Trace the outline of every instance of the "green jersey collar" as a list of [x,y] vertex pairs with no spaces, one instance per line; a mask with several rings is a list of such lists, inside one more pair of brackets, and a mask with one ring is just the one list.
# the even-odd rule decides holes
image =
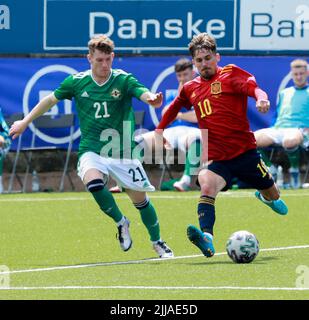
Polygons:
[[105,82],[104,82],[101,84],[100,84],[94,79],[91,68],[90,71],[90,75],[93,81],[100,87],[104,86],[110,79],[113,73],[113,71],[114,70],[110,69],[110,73],[108,77]]

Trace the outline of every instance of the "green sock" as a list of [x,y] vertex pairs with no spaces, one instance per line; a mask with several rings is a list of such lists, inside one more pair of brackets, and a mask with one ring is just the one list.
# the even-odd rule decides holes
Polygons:
[[263,149],[258,149],[258,150],[261,155],[264,162],[267,167],[270,167],[272,164],[268,156],[267,152]]
[[105,188],[103,189],[98,191],[92,192],[92,194],[94,198],[103,212],[110,217],[117,223],[122,219],[123,215],[117,205],[112,194],[108,191],[109,190]]
[[191,175],[195,174],[197,168],[199,168],[200,162],[201,149],[201,145],[200,140],[196,140],[189,146],[188,151],[186,157],[186,161],[185,166],[184,175],[193,176]]
[[141,217],[142,221],[147,229],[150,236],[150,241],[155,241],[160,240],[160,228],[158,218],[156,212],[154,208],[148,199],[146,198],[143,202],[136,204],[135,202],[135,207],[139,210]]
[[299,168],[300,155],[300,151],[298,147],[297,150],[291,152],[287,151],[287,155],[291,166],[293,168]]

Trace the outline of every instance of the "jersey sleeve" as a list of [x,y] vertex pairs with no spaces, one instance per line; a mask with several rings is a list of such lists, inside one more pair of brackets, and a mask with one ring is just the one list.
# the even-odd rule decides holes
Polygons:
[[258,86],[256,80],[254,76],[248,72],[240,68],[235,65],[232,65],[230,77],[231,83],[235,92],[245,95],[253,97],[255,97],[255,90]]
[[74,95],[73,84],[73,75],[71,75],[66,78],[54,92],[55,97],[59,100],[69,99],[70,100],[72,99]]
[[192,106],[190,102],[187,97],[185,90],[185,85],[181,90],[179,94],[172,102],[165,113],[164,114],[158,126],[157,125],[157,129],[163,129],[167,127],[176,117],[178,113],[183,107],[187,109],[188,110],[190,110]]
[[189,89],[188,84],[185,84],[181,90],[178,96],[174,99],[172,103],[174,103],[178,105],[182,105],[180,106],[186,109],[189,110],[193,109],[192,108],[192,104],[188,98],[188,96],[187,92]]
[[128,75],[127,83],[128,87],[128,94],[135,97],[139,99],[142,94],[149,91],[149,89],[147,88],[142,84],[132,75]]

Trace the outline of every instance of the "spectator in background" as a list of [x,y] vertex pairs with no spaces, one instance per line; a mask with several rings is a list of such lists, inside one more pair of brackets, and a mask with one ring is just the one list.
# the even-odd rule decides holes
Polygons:
[[2,182],[3,167],[4,159],[6,155],[10,148],[11,143],[11,139],[9,137],[9,129],[4,119],[1,108],[0,106],[0,193],[3,193],[3,180]]
[[[301,187],[299,174],[300,158],[300,151],[299,146],[307,143],[308,137],[306,128],[309,128],[309,98],[308,75],[308,66],[306,60],[296,59],[291,62],[291,75],[295,86],[287,87],[279,93],[279,102],[277,106],[277,116],[274,124],[272,127],[259,130],[255,132],[255,136],[258,148],[264,148],[275,144],[283,147],[287,154],[290,164],[289,172],[291,177],[290,182],[292,188],[297,188]],[[266,164],[276,179],[277,169],[270,161],[265,150],[261,149],[260,151]]]
[[[169,125],[169,126],[164,132],[164,136],[169,142],[172,149],[180,149],[186,156],[185,168],[182,176],[179,181],[176,181],[172,186],[178,191],[188,191],[190,187],[192,175],[195,175],[200,163],[195,160],[199,158],[201,146],[200,145],[200,130],[198,129],[197,120],[194,110],[188,111],[185,107],[178,112],[178,113],[175,121]],[[185,58],[181,58],[175,63],[174,68],[178,84],[178,91],[172,91],[166,98],[166,105],[162,111],[162,116],[166,112],[169,106],[180,91],[185,83],[192,80],[195,76],[195,73],[193,69],[193,64],[191,60]],[[154,131],[152,131],[142,135],[147,149],[155,145],[154,140]]]

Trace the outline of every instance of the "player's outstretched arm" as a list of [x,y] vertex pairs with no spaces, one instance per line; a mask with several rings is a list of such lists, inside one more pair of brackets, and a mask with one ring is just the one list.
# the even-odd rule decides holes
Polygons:
[[257,87],[257,89],[256,87],[254,93],[256,100],[256,106],[259,112],[263,113],[267,113],[270,107],[270,102],[269,102],[267,94],[261,89]]
[[186,112],[178,112],[177,117],[177,119],[187,121],[192,123],[196,123],[198,122],[195,111],[193,110]]
[[156,93],[152,93],[148,91],[148,92],[143,93],[140,98],[140,100],[141,100],[147,104],[148,104],[154,107],[155,108],[160,108],[163,102],[163,96],[162,92]]
[[25,116],[23,120],[15,121],[12,125],[10,129],[9,134],[14,139],[21,135],[25,130],[30,123],[37,118],[45,113],[59,101],[54,95],[53,93],[43,98],[32,110],[29,114]]
[[[194,110],[190,110],[192,111],[182,112],[178,112],[177,116],[176,117],[177,120],[182,120],[193,123],[198,123],[197,118]],[[166,105],[162,110],[161,115],[164,116],[164,115],[168,109],[170,105]]]

